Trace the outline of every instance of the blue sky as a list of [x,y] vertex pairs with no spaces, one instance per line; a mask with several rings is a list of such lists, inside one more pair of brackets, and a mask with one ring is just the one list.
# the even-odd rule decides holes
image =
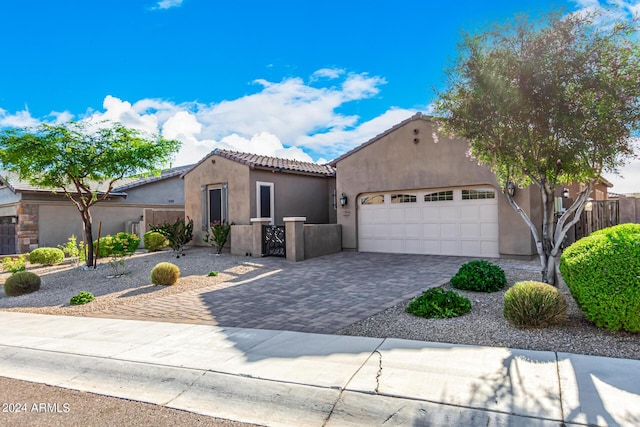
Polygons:
[[[0,127],[36,125],[41,122],[60,122],[90,118],[117,120],[125,124],[181,140],[184,146],[175,158],[175,165],[194,163],[216,147],[311,161],[331,160],[419,111],[425,112],[443,81],[444,69],[455,54],[460,32],[479,30],[494,22],[502,22],[520,12],[539,14],[562,6],[569,12],[606,6],[597,0],[546,1],[513,0],[439,2],[421,1],[326,1],[319,3],[294,1],[244,2],[201,0],[116,0],[100,2],[73,0],[58,2],[33,0],[4,2],[0,7],[2,50],[0,73]],[[624,170],[624,181],[607,175],[615,184],[614,192],[640,192],[640,165],[635,163]],[[640,1],[620,2],[629,10],[640,10]]]

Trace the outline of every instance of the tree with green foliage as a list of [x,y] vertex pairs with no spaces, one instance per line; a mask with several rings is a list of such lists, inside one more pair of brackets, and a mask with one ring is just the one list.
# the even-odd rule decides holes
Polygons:
[[117,181],[123,178],[146,173],[152,173],[162,166],[167,164],[180,145],[178,141],[164,139],[157,135],[149,135],[134,129],[130,129],[119,123],[105,123],[93,124],[85,122],[71,122],[57,125],[43,124],[35,128],[8,129],[0,132],[0,165],[6,170],[16,173],[21,180],[25,180],[35,186],[63,192],[75,205],[81,214],[84,227],[84,237],[88,251],[86,262],[91,267],[93,260],[93,250],[92,219],[90,208],[97,203],[109,197]]
[[[435,115],[440,131],[466,138],[471,156],[494,171],[508,201],[528,225],[535,240],[545,282],[555,284],[562,243],[569,229],[577,222],[595,183],[603,172],[617,172],[619,167],[634,154],[635,135],[640,124],[640,54],[635,21],[623,21],[607,26],[597,25],[597,15],[562,15],[553,12],[537,22],[522,16],[509,23],[476,35],[466,34],[459,45],[459,55],[447,73],[448,80],[446,89],[439,93]],[[522,187],[533,184],[539,188],[543,212],[542,224],[535,224],[506,190],[509,184]],[[584,189],[564,213],[553,212],[556,186],[574,182],[584,183]]]

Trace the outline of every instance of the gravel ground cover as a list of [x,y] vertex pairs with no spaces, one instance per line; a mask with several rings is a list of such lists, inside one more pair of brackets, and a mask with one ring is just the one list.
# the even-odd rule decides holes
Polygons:
[[640,359],[640,333],[612,332],[597,327],[588,321],[577,306],[565,284],[561,283],[558,288],[568,302],[567,324],[539,329],[519,329],[510,325],[502,315],[502,304],[505,291],[516,282],[528,280],[541,280],[539,269],[534,262],[496,261],[505,271],[508,287],[501,291],[490,293],[466,291],[453,288],[449,284],[443,285],[444,289],[453,290],[469,298],[473,304],[470,312],[460,317],[448,319],[424,319],[405,312],[410,299],[366,319],[360,321],[338,332],[338,334],[388,338],[388,337],[461,344],[488,346],[500,346],[512,348],[573,353],[632,359]]

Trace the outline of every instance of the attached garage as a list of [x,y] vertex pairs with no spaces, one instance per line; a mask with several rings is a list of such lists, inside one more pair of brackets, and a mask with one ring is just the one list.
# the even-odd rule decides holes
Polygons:
[[385,192],[374,192],[362,194],[358,197],[358,250],[364,252],[379,252],[488,257],[499,257],[498,201],[496,190],[490,187],[466,187]]

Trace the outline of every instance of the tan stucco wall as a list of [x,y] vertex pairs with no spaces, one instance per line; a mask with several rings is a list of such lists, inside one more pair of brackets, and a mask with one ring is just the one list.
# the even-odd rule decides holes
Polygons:
[[191,245],[207,245],[203,240],[205,233],[202,229],[203,224],[208,218],[202,218],[202,199],[201,186],[216,185],[228,182],[228,207],[229,221],[241,225],[250,225],[249,184],[249,166],[215,155],[212,155],[187,173],[184,177],[185,207],[185,215],[194,220],[194,236]]
[[283,217],[307,217],[307,223],[324,224],[329,223],[329,212],[330,200],[327,180],[333,179],[322,176],[311,176],[274,172],[256,169],[251,171],[250,202],[251,217],[257,217],[256,200],[256,182],[270,182],[274,184],[274,198],[275,224],[284,225]]
[[252,254],[253,248],[253,225],[232,225],[228,245],[230,248],[231,255],[244,256],[248,254]]
[[[71,235],[75,235],[79,241],[83,239],[83,225],[81,215],[75,206],[68,204],[49,204],[39,204],[39,227],[38,246],[43,247],[54,247],[65,243]],[[125,230],[125,221],[140,221],[143,209],[139,207],[134,207],[123,204],[111,204],[107,205],[98,203],[91,208],[93,239],[98,239],[98,229],[101,221],[101,236],[112,235]]]
[[[483,185],[498,187],[495,176],[488,168],[481,166],[466,156],[467,144],[462,140],[440,136],[438,143],[434,142],[432,135],[432,123],[424,119],[412,120],[337,162],[337,195],[344,193],[350,198],[346,207],[338,207],[337,222],[342,225],[343,249],[357,249],[357,238],[358,196],[363,193],[375,191],[391,191],[395,190],[441,188]],[[500,242],[500,253],[515,255],[531,255],[530,233],[524,222],[520,220],[498,190]],[[517,200],[526,195],[523,191]]]
[[304,258],[307,259],[342,251],[341,226],[336,224],[305,224],[303,229],[304,235]]

